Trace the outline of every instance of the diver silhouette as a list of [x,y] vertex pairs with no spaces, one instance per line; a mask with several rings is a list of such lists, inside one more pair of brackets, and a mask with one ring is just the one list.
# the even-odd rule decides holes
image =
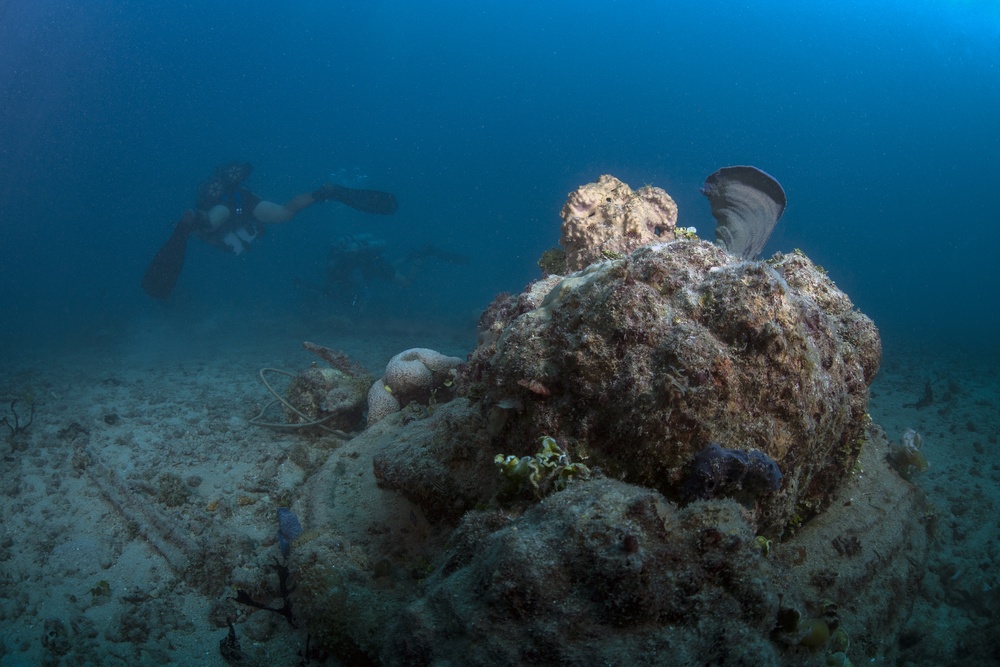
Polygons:
[[188,240],[192,235],[231,254],[240,254],[249,248],[251,243],[262,234],[266,226],[290,221],[301,211],[314,204],[327,201],[337,201],[357,210],[380,215],[392,215],[398,207],[395,195],[375,190],[357,189],[328,183],[313,191],[300,194],[282,204],[266,201],[244,185],[252,170],[250,163],[232,162],[217,168],[212,176],[199,186],[195,208],[187,210],[175,226],[173,232],[148,265],[142,281],[142,289],[153,298],[166,299],[172,293],[183,267]]

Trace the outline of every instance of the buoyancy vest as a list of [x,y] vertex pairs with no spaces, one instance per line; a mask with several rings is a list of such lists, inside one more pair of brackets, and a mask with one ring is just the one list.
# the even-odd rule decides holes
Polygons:
[[223,205],[229,210],[229,217],[216,228],[204,229],[197,232],[199,238],[228,252],[239,254],[248,248],[251,242],[263,233],[264,227],[253,215],[254,209],[263,199],[248,189],[242,187],[221,195],[212,202],[202,199],[199,203],[206,215],[214,206]]

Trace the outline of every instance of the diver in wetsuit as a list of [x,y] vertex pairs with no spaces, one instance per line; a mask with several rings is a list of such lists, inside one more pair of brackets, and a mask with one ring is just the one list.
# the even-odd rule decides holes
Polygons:
[[429,243],[399,259],[391,260],[385,254],[387,244],[385,240],[377,238],[370,234],[352,234],[339,237],[329,251],[324,285],[318,286],[299,280],[300,285],[310,288],[343,305],[355,308],[361,308],[366,305],[368,293],[374,283],[381,282],[403,287],[410,285],[414,277],[429,259],[457,265],[468,264],[469,259],[463,255],[443,251]]
[[371,190],[360,190],[329,183],[314,191],[299,194],[282,205],[264,200],[244,185],[252,170],[248,163],[233,162],[217,168],[214,174],[199,187],[196,208],[188,210],[177,224],[171,236],[158,252],[146,270],[142,283],[143,289],[154,298],[165,299],[170,295],[182,268],[188,238],[193,234],[213,245],[234,254],[241,254],[262,233],[266,225],[288,222],[304,209],[316,203],[333,200],[365,212],[386,215],[394,213],[397,207],[396,199],[392,194]]
[[341,237],[335,243],[328,253],[325,284],[321,291],[329,298],[357,307],[364,304],[371,284],[378,281],[403,285],[408,282],[408,276],[400,272],[394,263],[384,255],[386,242],[366,233]]

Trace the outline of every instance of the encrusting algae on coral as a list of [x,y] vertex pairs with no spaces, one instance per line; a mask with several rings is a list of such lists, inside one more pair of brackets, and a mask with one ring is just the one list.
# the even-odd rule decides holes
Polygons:
[[513,491],[519,491],[529,486],[538,498],[552,491],[560,491],[571,479],[589,479],[590,471],[586,465],[572,462],[568,453],[563,450],[551,436],[544,436],[539,439],[540,449],[534,456],[518,457],[511,455],[496,454],[495,463]]

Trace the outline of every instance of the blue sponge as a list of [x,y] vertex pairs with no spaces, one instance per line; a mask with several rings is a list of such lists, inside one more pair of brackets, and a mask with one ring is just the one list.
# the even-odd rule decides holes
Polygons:
[[740,492],[747,492],[754,496],[764,493],[777,491],[781,486],[782,474],[776,462],[762,452],[754,450],[748,451],[724,448],[713,442],[695,455],[692,469],[685,482],[685,494],[689,500],[700,499],[709,499],[730,496]]
[[286,508],[278,508],[277,513],[279,528],[277,535],[281,552],[284,558],[288,558],[290,551],[290,545],[292,541],[302,533],[303,529],[298,519],[294,513]]

